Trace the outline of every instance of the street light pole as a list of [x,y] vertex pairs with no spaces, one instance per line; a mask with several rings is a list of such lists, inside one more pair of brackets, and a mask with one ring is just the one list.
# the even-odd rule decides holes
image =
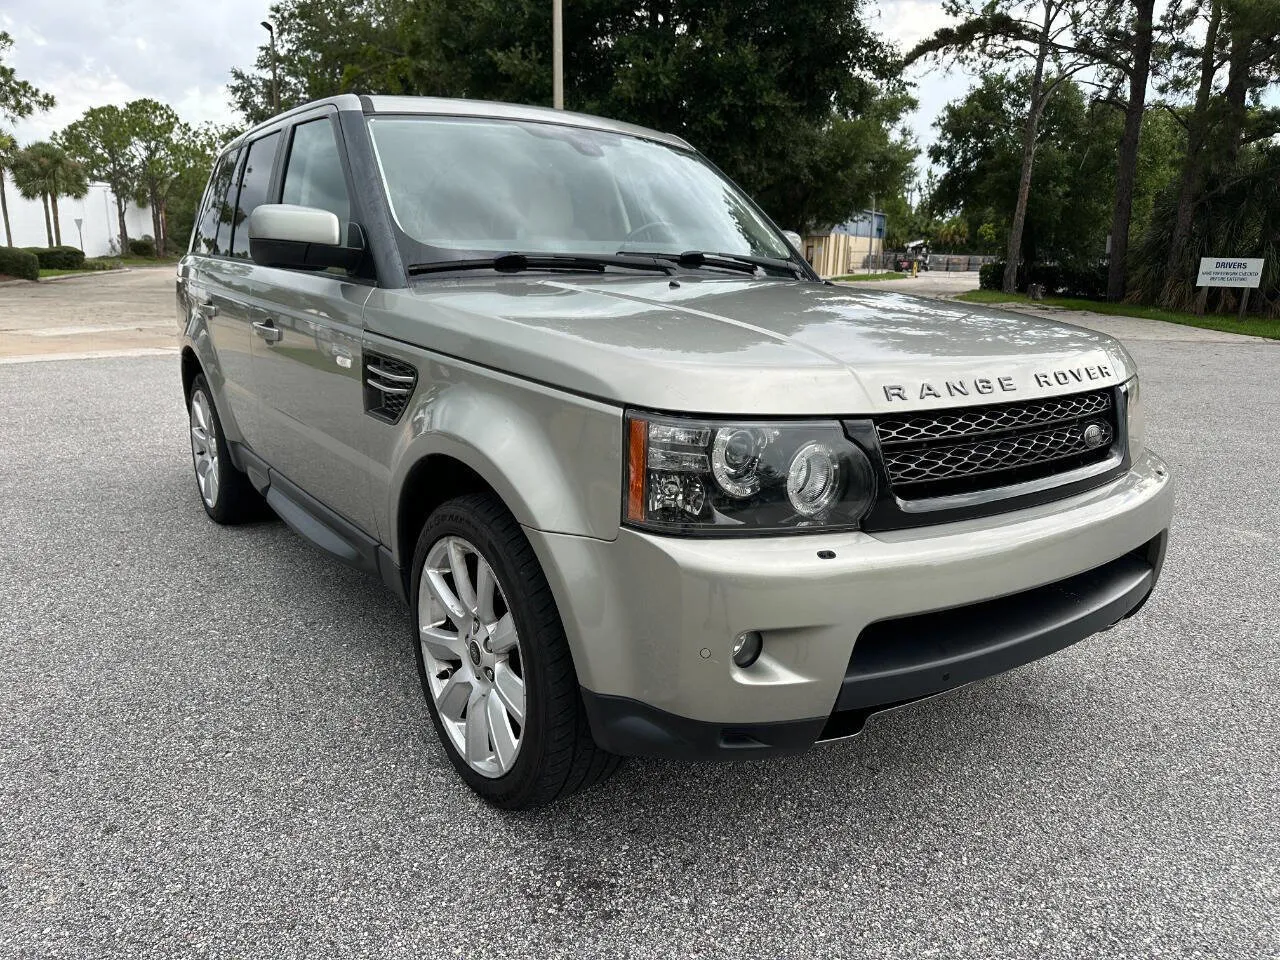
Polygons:
[[279,113],[280,108],[279,103],[276,39],[275,29],[269,21],[261,21],[261,26],[268,31],[270,38],[271,66],[272,78],[272,101],[273,113]]
[[563,81],[563,31],[562,0],[553,0],[553,104],[556,109],[564,110]]

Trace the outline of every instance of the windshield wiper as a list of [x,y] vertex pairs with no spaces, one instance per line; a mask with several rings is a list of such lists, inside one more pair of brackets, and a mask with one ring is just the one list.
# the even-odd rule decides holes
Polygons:
[[759,269],[783,269],[798,279],[804,279],[804,275],[800,267],[792,261],[753,255],[690,250],[681,253],[659,252],[637,252],[619,251],[620,256],[650,257],[661,260],[669,260],[685,268],[716,267],[754,274]]
[[434,261],[410,265],[407,269],[410,276],[441,272],[489,269],[502,273],[512,273],[530,270],[558,270],[603,273],[607,267],[654,271],[670,274],[674,272],[671,266],[648,255],[649,259],[634,259],[628,256],[577,254],[528,254],[512,252],[491,257]]

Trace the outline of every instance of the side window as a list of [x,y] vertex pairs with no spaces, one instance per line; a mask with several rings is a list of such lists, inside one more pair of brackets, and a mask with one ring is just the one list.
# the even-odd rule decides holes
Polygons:
[[228,188],[224,194],[220,194],[216,208],[216,229],[211,253],[217,255],[229,255],[234,217],[234,211],[238,186],[239,160],[243,152],[243,148],[229,155],[227,171]]
[[346,182],[333,125],[327,118],[300,124],[295,129],[284,178],[282,202],[328,210],[337,216],[344,231],[350,215],[350,206]]
[[238,156],[238,149],[222,155],[215,165],[204,202],[192,240],[190,253],[212,255],[219,253],[218,240],[218,229]]
[[250,143],[241,178],[238,200],[235,210],[230,256],[240,258],[249,258],[249,242],[246,221],[256,207],[267,202],[272,170],[280,133],[276,132]]

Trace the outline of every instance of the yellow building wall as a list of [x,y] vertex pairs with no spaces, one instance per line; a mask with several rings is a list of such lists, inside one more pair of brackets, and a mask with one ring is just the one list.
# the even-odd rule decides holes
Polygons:
[[820,276],[828,277],[864,271],[865,258],[869,255],[880,255],[883,251],[883,242],[881,238],[859,237],[846,234],[834,233],[819,235],[811,235],[804,238],[804,255]]

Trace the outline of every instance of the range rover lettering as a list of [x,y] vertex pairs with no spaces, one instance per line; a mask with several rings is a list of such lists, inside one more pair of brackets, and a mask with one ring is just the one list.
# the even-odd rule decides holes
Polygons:
[[859,733],[869,717],[1029,662],[1112,626],[1141,608],[1160,575],[1173,501],[1166,466],[1144,443],[1141,394],[1134,361],[1115,340],[1080,328],[972,306],[855,290],[821,281],[762,210],[681,138],[590,116],[496,103],[351,95],[308,104],[248,131],[220,152],[176,283],[183,377],[198,495],[214,522],[239,523],[271,509],[303,537],[344,562],[378,576],[409,605],[422,688],[438,738],[462,779],[492,804],[515,809],[540,805],[604,778],[625,754],[701,760],[757,758]]

